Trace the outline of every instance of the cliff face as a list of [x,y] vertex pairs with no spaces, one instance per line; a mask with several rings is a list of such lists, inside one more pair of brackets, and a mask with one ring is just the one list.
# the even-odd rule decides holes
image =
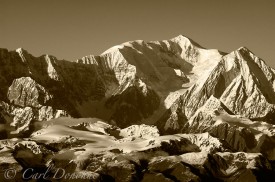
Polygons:
[[[92,66],[84,66],[65,61],[59,61],[54,57],[46,55],[37,58],[32,56],[23,49],[19,49],[15,51],[8,52],[8,51],[2,48],[0,56],[1,67],[0,70],[0,80],[1,88],[0,95],[2,108],[2,112],[10,116],[14,125],[18,131],[27,131],[31,122],[47,120],[57,117],[70,115],[76,117],[80,116],[75,107],[76,102],[80,102],[85,98],[90,96],[101,97],[98,86],[96,90],[95,88],[100,82],[99,77],[97,77],[96,69]],[[17,122],[17,118],[21,118]],[[91,85],[90,88],[86,86]]]

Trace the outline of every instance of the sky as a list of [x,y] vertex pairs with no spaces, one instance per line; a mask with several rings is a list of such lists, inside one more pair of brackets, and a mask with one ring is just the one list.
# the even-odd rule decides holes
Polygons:
[[225,52],[230,52],[244,46],[263,59],[271,66],[275,68],[275,0],[204,0],[0,0],[0,48],[6,48],[10,50],[22,47],[35,56],[39,56],[43,54],[50,54],[55,56],[59,59],[63,59],[72,61],[87,55],[98,55],[113,46],[127,41],[136,40],[166,40],[177,36],[181,34],[192,39],[204,47],[209,48],[215,48]]

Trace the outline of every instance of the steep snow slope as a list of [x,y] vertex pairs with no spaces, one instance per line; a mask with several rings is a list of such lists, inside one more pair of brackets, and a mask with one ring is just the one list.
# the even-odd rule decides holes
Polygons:
[[[136,96],[141,94],[145,95],[150,94],[144,102],[142,102],[143,107],[152,101],[153,103],[148,105],[145,110],[137,115],[132,112],[132,117],[118,118],[117,114],[110,118],[116,121],[120,121],[121,125],[130,121],[141,121],[149,123],[154,123],[159,117],[177,98],[181,94],[185,92],[185,90],[195,83],[199,76],[206,74],[216,65],[223,55],[218,50],[208,50],[204,49],[190,39],[189,39],[181,35],[170,40],[145,42],[146,41],[135,41],[124,43],[119,46],[115,46],[106,51],[99,56],[87,56],[79,60],[80,63],[89,64],[104,65],[104,69],[112,70],[116,76],[119,84],[117,91],[113,92],[113,95],[110,100],[113,100],[112,97],[118,100],[123,99],[124,104],[108,104],[109,107],[114,108],[121,117],[121,110],[125,110],[139,112],[137,109],[141,106],[135,101],[125,100],[125,93],[130,92],[126,95],[135,95],[137,100],[140,100],[141,96]],[[133,91],[132,87],[137,87],[140,91],[136,93]],[[93,103],[89,102],[91,107],[97,107]],[[87,105],[83,104],[85,108]]]
[[184,93],[182,94],[158,122],[161,128],[168,131],[169,127],[173,131],[179,131],[186,121],[188,121],[196,112],[199,108],[203,106],[210,97],[213,96],[220,100],[225,106],[231,114],[241,115],[242,117],[246,117],[254,121],[263,121],[274,124],[275,112],[275,106],[274,104],[275,94],[273,85],[275,76],[272,68],[268,67],[261,59],[255,56],[252,52],[243,47],[229,54],[223,56],[216,66],[207,74],[202,77]]

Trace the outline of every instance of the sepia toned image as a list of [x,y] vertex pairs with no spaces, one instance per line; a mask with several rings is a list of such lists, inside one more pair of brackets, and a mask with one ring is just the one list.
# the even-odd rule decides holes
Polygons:
[[0,0],[0,182],[40,181],[45,182],[85,181],[100,182],[161,182],[234,181],[238,182],[275,181],[275,31],[275,2],[270,0],[244,0],[240,1],[198,0],[77,0]]

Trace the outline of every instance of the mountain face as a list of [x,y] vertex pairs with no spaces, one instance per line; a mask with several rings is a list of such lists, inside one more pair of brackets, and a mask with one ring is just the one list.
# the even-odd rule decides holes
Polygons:
[[[23,49],[8,52],[5,48],[0,50],[1,72],[0,82],[2,86],[0,93],[0,97],[2,104],[16,108],[23,108],[30,107],[33,113],[33,119],[38,121],[51,119],[57,117],[56,113],[60,113],[74,117],[95,117],[114,122],[121,127],[126,127],[135,123],[155,123],[160,117],[164,111],[170,107],[177,97],[186,91],[197,81],[201,74],[206,73],[220,61],[222,54],[216,50],[207,50],[202,48],[191,40],[183,36],[179,36],[167,41],[156,41],[152,42],[136,41],[125,43],[119,46],[116,46],[106,51],[101,56],[87,56],[74,62],[59,60],[52,56],[44,55],[37,58],[33,56]],[[3,114],[14,116],[11,111],[4,109]],[[19,123],[16,127],[26,131],[26,126],[21,126]],[[44,110],[51,113],[46,114]]]
[[[223,181],[237,180],[241,181],[248,177],[250,181],[268,179],[263,175],[274,171],[275,149],[275,70],[245,47],[240,48],[230,53],[226,53],[213,49],[206,49],[187,37],[181,35],[169,40],[144,42],[140,40],[128,42],[113,47],[98,56],[90,55],[72,62],[61,60],[49,55],[35,57],[22,48],[12,51],[0,48],[0,136],[7,141],[0,145],[13,152],[13,159],[27,162],[16,154],[21,150],[36,158],[43,154],[52,159],[59,151],[73,149],[77,152],[80,146],[85,150],[75,162],[78,169],[83,156],[94,155],[98,169],[88,170],[88,164],[84,169],[104,178],[108,176],[117,180],[139,180],[148,181],[154,179],[166,181],[185,181],[177,174],[183,174],[185,178],[194,181],[218,179]],[[87,141],[94,142],[106,142],[101,150],[100,145],[84,143]],[[20,139],[16,143],[11,138],[28,137],[31,142]],[[102,122],[98,123],[92,122],[88,118],[96,118]],[[118,162],[113,163],[107,160],[115,157]],[[41,151],[32,152],[30,146],[37,148]],[[73,118],[86,118],[77,122]],[[112,171],[119,173],[120,169],[125,173],[118,175]],[[39,157],[38,161],[44,165],[43,160]],[[56,137],[53,142],[47,138]],[[64,117],[69,122],[62,122]],[[19,163],[22,168],[28,167]],[[67,134],[63,137],[59,132]],[[103,157],[106,162],[100,162]],[[146,166],[141,162],[146,160]],[[140,156],[135,159],[134,154]],[[113,153],[111,156],[106,150]]]

